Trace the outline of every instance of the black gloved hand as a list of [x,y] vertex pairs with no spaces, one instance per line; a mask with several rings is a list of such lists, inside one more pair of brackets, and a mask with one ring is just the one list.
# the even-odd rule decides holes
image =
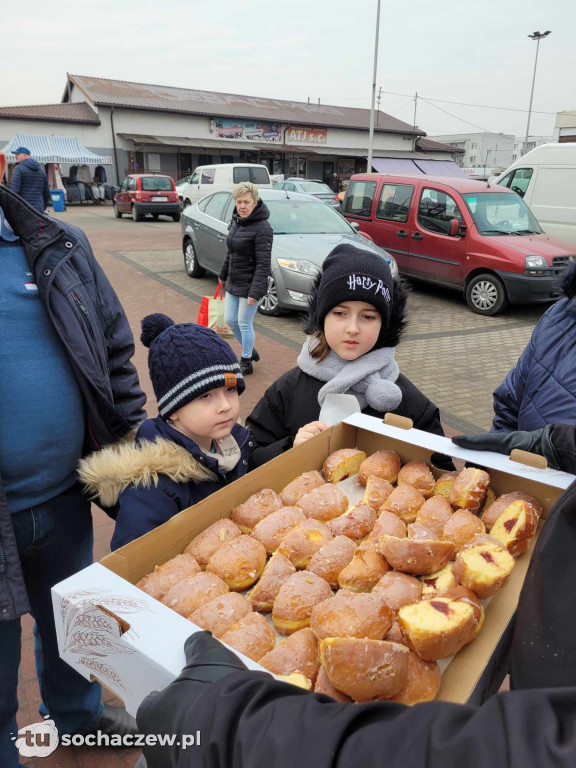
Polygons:
[[[193,722],[189,714],[194,708],[198,700],[210,685],[230,674],[247,669],[244,663],[231,651],[206,631],[199,631],[190,636],[185,644],[186,665],[179,676],[162,691],[149,694],[143,701],[137,711],[137,721],[139,732],[145,734],[174,734],[178,736],[194,733]],[[180,743],[170,746],[146,746],[143,750],[149,768],[164,768],[168,765],[176,765],[181,739],[176,740]]]
[[495,432],[456,436],[452,438],[452,442],[462,448],[474,450],[482,450],[501,453],[507,455],[514,449],[522,450],[544,456],[551,467],[559,469],[559,462],[552,443],[551,436],[554,427],[550,425],[544,428],[533,431]]

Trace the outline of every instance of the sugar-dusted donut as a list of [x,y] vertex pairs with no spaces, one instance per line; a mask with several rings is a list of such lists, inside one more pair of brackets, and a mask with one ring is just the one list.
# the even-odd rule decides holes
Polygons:
[[324,484],[324,480],[319,471],[315,470],[313,471],[304,473],[293,480],[280,492],[280,497],[285,507],[296,506],[299,499],[315,488]]
[[283,503],[279,495],[271,489],[262,489],[248,498],[245,502],[234,509],[231,514],[232,521],[236,524],[243,534],[247,534],[251,532],[258,522],[268,515],[282,507]]
[[227,518],[222,518],[211,525],[207,528],[190,542],[184,551],[194,556],[203,569],[212,555],[224,542],[240,536],[241,532],[237,525]]
[[266,549],[259,541],[247,535],[243,535],[237,538],[229,540],[216,550],[207,563],[206,572],[215,574],[224,580],[232,591],[241,591],[253,585],[260,576],[266,563]]
[[136,584],[135,586],[142,590],[155,599],[161,600],[168,591],[179,582],[188,577],[200,572],[201,568],[196,559],[190,554],[184,553],[173,558],[160,566],[156,566],[153,572],[147,575]]
[[274,627],[281,634],[290,634],[309,626],[311,613],[314,606],[332,596],[332,590],[326,581],[312,573],[306,572],[298,572],[287,579],[281,588],[274,602],[272,616]]

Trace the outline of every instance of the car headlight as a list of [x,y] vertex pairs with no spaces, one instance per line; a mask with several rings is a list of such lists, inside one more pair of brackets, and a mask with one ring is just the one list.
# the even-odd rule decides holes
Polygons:
[[546,260],[543,256],[535,255],[530,255],[525,257],[525,269],[535,269],[550,268]]
[[320,269],[314,264],[306,260],[294,260],[282,258],[277,258],[276,260],[279,266],[283,269],[296,272],[300,274],[316,277],[320,273]]

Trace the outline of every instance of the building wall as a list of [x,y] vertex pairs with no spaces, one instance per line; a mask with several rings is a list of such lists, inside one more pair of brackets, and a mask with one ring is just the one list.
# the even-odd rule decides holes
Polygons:
[[576,109],[572,111],[565,111],[557,113],[553,137],[553,142],[576,142]]
[[432,140],[454,145],[463,148],[466,152],[457,160],[460,166],[468,168],[481,168],[485,166],[507,168],[512,162],[515,138],[511,135],[481,132],[477,133],[442,135],[427,136]]
[[515,138],[512,160],[513,162],[523,156],[526,152],[530,151],[536,147],[546,143],[552,142],[554,138],[547,136],[529,136],[525,151],[524,147],[525,141],[525,136]]

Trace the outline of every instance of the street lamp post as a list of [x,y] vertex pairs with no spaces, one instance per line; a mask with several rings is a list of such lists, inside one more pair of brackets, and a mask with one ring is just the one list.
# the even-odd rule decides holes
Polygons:
[[369,139],[367,165],[367,172],[372,173],[372,162],[374,138],[375,105],[376,91],[377,67],[379,35],[380,12],[381,0],[378,0],[377,7],[377,14],[375,36],[374,58],[373,75],[372,94],[370,118]]
[[532,82],[530,99],[525,139],[524,144],[524,150],[523,154],[526,154],[527,150],[529,131],[533,99],[534,89],[538,58],[539,46],[540,41],[548,36],[552,32],[549,30],[542,33],[537,31],[527,37],[537,41],[536,55],[535,58]]

